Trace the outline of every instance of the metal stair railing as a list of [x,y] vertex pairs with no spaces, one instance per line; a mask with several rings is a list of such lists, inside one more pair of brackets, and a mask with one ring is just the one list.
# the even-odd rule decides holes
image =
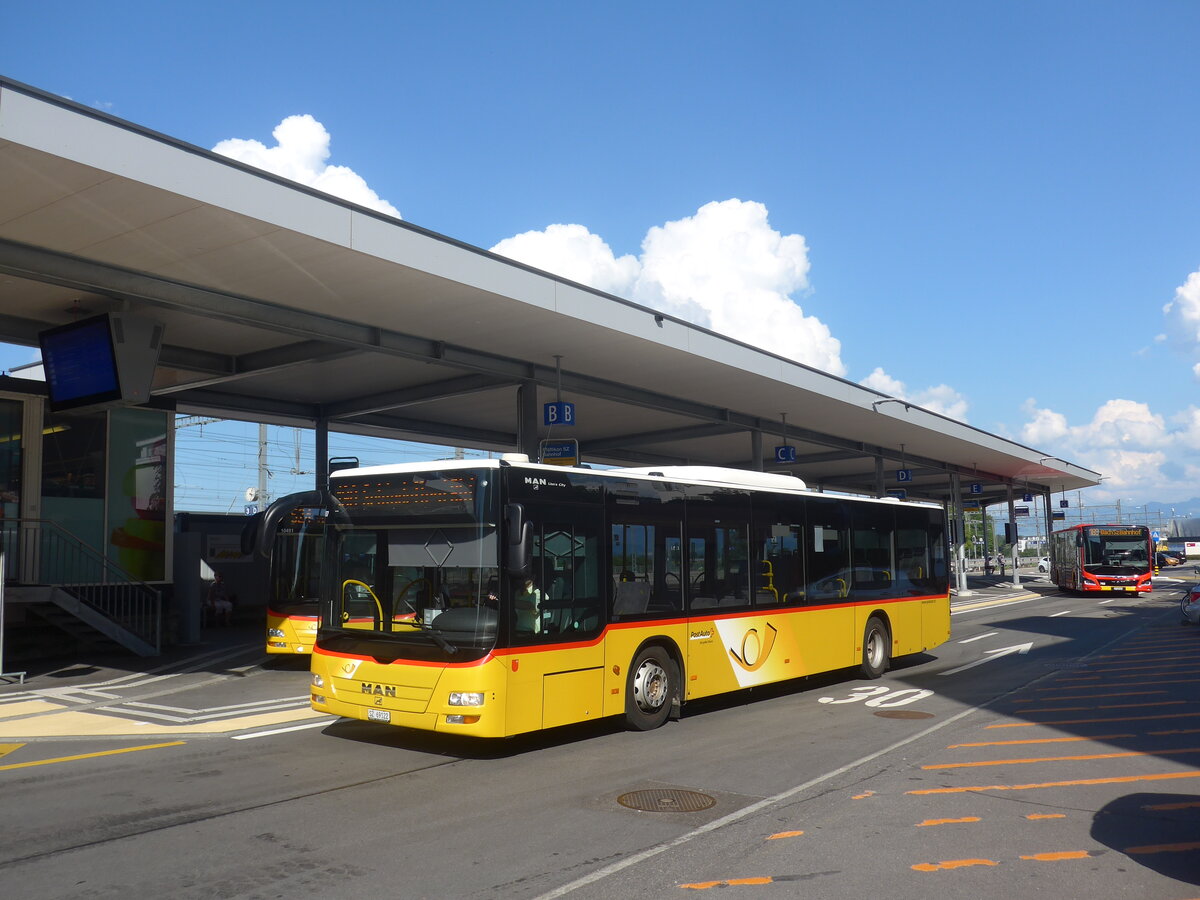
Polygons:
[[89,608],[154,648],[156,655],[161,649],[162,609],[161,591],[137,579],[94,548],[54,522],[37,519],[4,520],[0,527],[0,541],[9,564],[7,572],[10,583],[47,585],[60,588]]

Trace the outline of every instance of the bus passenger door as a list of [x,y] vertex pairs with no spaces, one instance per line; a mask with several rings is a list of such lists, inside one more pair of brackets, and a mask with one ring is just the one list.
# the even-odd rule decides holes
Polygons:
[[510,621],[513,666],[509,677],[508,708],[509,731],[524,730],[536,716],[538,727],[546,728],[601,718],[603,711],[603,646],[599,639],[605,621],[600,534],[601,511],[584,508],[543,508],[528,503],[527,509],[533,524],[532,584],[511,584]]

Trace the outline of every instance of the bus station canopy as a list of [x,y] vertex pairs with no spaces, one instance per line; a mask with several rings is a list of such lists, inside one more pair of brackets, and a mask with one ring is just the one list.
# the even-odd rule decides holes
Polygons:
[[[541,429],[535,438],[576,439],[583,463],[626,466],[711,465],[792,472],[814,488],[875,494],[902,487],[913,498],[951,500],[955,475],[963,495],[991,503],[1022,492],[1067,492],[1100,483],[1097,472],[666,315],[283,179],[19,83],[0,79],[0,341],[37,347],[39,333],[103,311],[145,315],[165,326],[150,402],[179,412],[300,426],[503,452],[531,447],[530,422],[542,423],[542,404],[561,399],[575,404],[576,424]],[[776,446],[794,447],[795,462],[775,463]]]

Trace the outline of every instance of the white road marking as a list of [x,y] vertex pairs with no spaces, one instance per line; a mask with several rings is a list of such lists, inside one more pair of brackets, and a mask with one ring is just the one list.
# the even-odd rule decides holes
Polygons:
[[993,650],[985,651],[988,655],[965,665],[940,673],[944,676],[955,674],[1014,653],[1026,655],[1033,645],[1032,641],[1022,644]]
[[337,719],[335,715],[328,718],[300,725],[254,733],[232,736],[232,740],[247,740],[313,728],[323,727],[329,724],[331,719]]
[[959,641],[960,644],[965,644],[989,637],[994,636],[1000,632],[990,632]]

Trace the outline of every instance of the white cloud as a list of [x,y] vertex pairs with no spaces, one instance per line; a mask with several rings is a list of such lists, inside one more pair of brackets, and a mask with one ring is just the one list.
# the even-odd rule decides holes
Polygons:
[[323,125],[309,114],[285,117],[272,133],[277,145],[269,148],[257,140],[232,138],[222,141],[212,148],[214,152],[371,209],[399,218],[400,212],[371,189],[363,178],[347,167],[327,165],[330,154],[330,135]]
[[1190,274],[1184,284],[1177,288],[1174,299],[1166,304],[1163,309],[1164,315],[1176,322],[1179,327],[1186,332],[1189,339],[1195,342],[1200,342],[1200,270]]
[[767,208],[760,203],[732,199],[707,203],[695,215],[650,228],[644,240],[640,258],[614,256],[608,245],[581,225],[552,225],[542,232],[528,232],[498,243],[493,251],[635,301],[753,345],[840,376],[845,374],[838,341],[818,318],[806,315],[790,295],[808,288],[809,259],[803,235],[782,235],[769,226]]
[[637,277],[640,266],[636,258],[631,255],[616,258],[608,244],[583,226],[575,224],[554,224],[541,231],[528,231],[503,240],[490,249],[494,252],[506,257],[612,294],[628,296]]
[[1070,432],[1065,416],[1048,409],[1040,409],[1036,407],[1036,401],[1031,397],[1025,404],[1025,412],[1032,417],[1031,421],[1025,424],[1021,430],[1022,441],[1034,447],[1052,444],[1065,438]]
[[923,408],[962,422],[967,422],[968,401],[962,394],[947,385],[943,384],[917,391],[909,391],[905,383],[889,375],[880,367],[876,367],[860,384],[872,389],[913,403]]
[[887,374],[881,367],[876,367],[867,377],[859,383],[864,386],[883,393],[903,399],[907,399],[904,395],[906,391],[904,383]]
[[1170,425],[1144,403],[1120,399],[1109,400],[1098,407],[1090,422],[1071,426],[1064,415],[1039,406],[1031,398],[1024,407],[1029,420],[1020,431],[1023,442],[1102,474],[1104,478],[1102,485],[1089,491],[1089,495],[1099,501],[1120,499],[1142,501],[1195,497],[1200,466],[1188,461],[1195,447],[1200,446],[1200,409],[1194,406],[1174,417]]

